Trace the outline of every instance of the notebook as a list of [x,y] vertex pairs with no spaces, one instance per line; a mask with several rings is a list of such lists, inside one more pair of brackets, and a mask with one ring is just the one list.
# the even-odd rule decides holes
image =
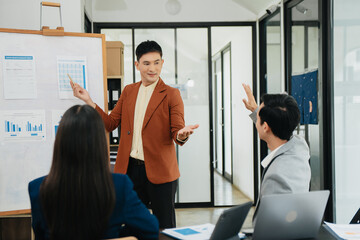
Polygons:
[[251,206],[252,206],[252,202],[249,202],[242,204],[223,211],[218,220],[215,226],[209,223],[200,225],[187,227],[177,228],[165,229],[162,233],[177,239],[200,240],[218,240],[239,239],[239,232],[243,224]]
[[317,235],[321,225],[323,216],[329,195],[329,190],[324,190],[322,191],[314,191],[305,193],[287,194],[266,195],[262,197],[258,211],[254,228],[253,239],[258,240],[275,240],[288,239],[315,238]]

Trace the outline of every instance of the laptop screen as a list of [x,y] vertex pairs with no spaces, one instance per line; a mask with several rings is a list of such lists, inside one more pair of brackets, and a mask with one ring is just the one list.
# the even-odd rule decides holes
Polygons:
[[316,237],[320,227],[329,195],[328,189],[323,191],[316,191],[304,193],[267,195],[262,197],[258,211],[256,221],[254,228],[254,239],[261,239],[265,240],[270,239],[275,239],[279,240],[284,239],[292,239],[311,238]]

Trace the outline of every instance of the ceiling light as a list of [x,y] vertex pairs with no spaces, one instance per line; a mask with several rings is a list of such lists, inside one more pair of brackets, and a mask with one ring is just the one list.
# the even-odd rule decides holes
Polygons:
[[169,14],[174,15],[178,14],[179,13],[181,9],[181,5],[179,1],[177,0],[168,0],[165,5],[166,10]]

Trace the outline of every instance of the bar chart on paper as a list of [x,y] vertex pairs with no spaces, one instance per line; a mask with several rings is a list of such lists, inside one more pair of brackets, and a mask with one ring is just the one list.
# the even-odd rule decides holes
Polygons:
[[7,141],[45,141],[46,139],[45,111],[41,110],[35,110],[31,111],[27,110],[20,110],[16,111],[4,111],[1,113],[1,117],[3,124],[2,132],[1,136],[2,140]]
[[68,76],[70,76],[74,82],[78,84],[82,87],[87,90],[87,84],[86,63],[86,59],[81,57],[76,58],[74,57],[58,57],[57,62],[58,74],[59,96],[62,99],[69,99],[74,98],[72,89],[70,85],[70,80]]

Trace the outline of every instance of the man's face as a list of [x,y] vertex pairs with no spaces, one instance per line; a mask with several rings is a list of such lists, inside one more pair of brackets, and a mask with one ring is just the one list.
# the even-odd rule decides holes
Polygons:
[[264,140],[265,134],[264,126],[265,124],[264,122],[261,126],[261,120],[259,114],[260,110],[264,107],[264,105],[262,102],[257,113],[257,120],[255,125],[260,139]]
[[141,56],[140,60],[135,62],[135,65],[138,71],[140,71],[141,79],[144,85],[146,86],[151,84],[155,82],[159,79],[162,67],[164,60],[161,58],[160,53],[156,52],[150,52]]

